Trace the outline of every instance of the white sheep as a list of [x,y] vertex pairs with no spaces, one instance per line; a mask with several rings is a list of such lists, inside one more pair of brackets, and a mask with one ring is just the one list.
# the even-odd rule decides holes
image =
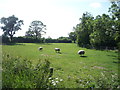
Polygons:
[[60,53],[60,48],[55,48],[55,51],[59,53]]
[[38,49],[39,51],[43,49],[43,47],[39,47]]
[[85,51],[84,50],[80,50],[79,49],[78,54],[83,55],[85,54]]

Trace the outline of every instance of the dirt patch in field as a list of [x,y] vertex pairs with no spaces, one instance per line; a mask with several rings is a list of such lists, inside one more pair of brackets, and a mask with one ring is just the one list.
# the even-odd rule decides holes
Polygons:
[[47,56],[45,57],[51,56],[46,54],[41,54],[41,56]]
[[104,67],[96,66],[92,66],[92,68],[97,69],[106,69]]

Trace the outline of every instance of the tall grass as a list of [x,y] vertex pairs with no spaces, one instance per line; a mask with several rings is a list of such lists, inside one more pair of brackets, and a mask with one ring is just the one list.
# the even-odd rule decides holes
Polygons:
[[18,57],[14,58],[16,57],[11,57],[11,56],[7,54],[8,55],[3,55],[3,60],[2,64],[3,62],[2,70],[3,68],[2,74],[3,78],[2,76],[3,83],[2,81],[2,88],[47,88],[48,86],[49,80],[48,82],[49,78],[48,80],[50,73],[50,62],[47,60],[39,60],[39,61],[36,66],[33,65],[30,60],[22,59]]

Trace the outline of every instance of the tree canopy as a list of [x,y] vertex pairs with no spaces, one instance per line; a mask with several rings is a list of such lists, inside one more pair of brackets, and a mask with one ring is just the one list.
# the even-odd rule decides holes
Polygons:
[[82,46],[84,47],[90,45],[97,48],[102,46],[105,47],[115,47],[120,41],[120,1],[114,1],[112,2],[111,3],[111,8],[110,6],[109,11],[110,15],[105,14],[99,15],[98,15],[95,17],[94,17],[89,13],[88,12],[84,13],[83,14],[81,19],[80,17],[80,23],[78,24],[74,27],[75,29],[74,33],[76,33],[77,37],[77,42],[78,46]]
[[74,40],[74,44],[75,43],[77,36],[75,32],[71,32],[69,33],[69,37],[73,42]]
[[38,39],[42,37],[40,36],[44,35],[42,34],[47,32],[45,32],[46,28],[46,24],[45,26],[41,21],[35,20],[37,21],[32,21],[32,22],[29,27],[29,29],[26,33],[27,38],[28,37],[32,37]]
[[21,30],[21,25],[23,25],[23,20],[19,20],[18,18],[13,15],[6,18],[4,17],[3,16],[0,20],[0,21],[3,26],[1,28],[3,31],[5,36],[9,36],[10,37],[10,41],[12,41],[13,37],[13,35],[17,32],[15,31]]

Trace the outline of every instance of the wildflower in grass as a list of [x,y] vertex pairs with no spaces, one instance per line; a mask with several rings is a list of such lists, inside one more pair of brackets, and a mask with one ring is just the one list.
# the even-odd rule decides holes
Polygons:
[[59,79],[57,78],[56,78],[57,80]]
[[119,86],[116,88],[120,88],[120,84]]
[[53,79],[51,78],[50,76],[49,80]]
[[53,83],[54,87],[56,84],[57,83]]
[[56,83],[59,83],[59,81],[56,81]]
[[87,81],[87,85],[89,82],[90,81]]
[[79,82],[82,82],[82,80],[79,80]]
[[117,76],[117,73],[114,74]]
[[54,84],[56,82],[52,81],[51,83]]
[[72,78],[70,77],[72,76],[68,76],[68,79]]
[[104,75],[101,71],[101,74],[104,78]]
[[63,79],[60,79],[60,81],[63,81]]
[[50,82],[53,83],[51,84],[55,86],[56,84],[56,82],[55,81]]

